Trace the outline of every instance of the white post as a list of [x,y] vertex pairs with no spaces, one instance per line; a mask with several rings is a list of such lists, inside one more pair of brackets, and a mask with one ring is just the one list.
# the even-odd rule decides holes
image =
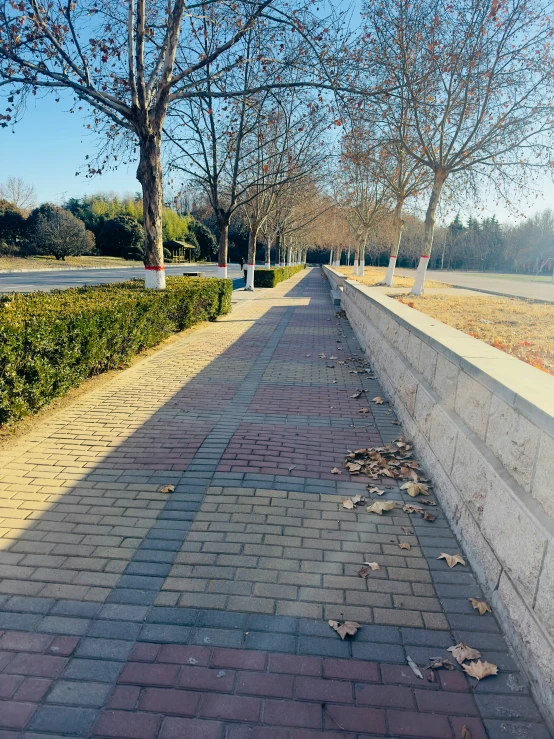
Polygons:
[[227,273],[228,269],[227,268],[227,264],[220,264],[222,263],[218,264],[217,277],[220,278],[227,278]]
[[166,285],[165,272],[165,268],[162,266],[145,266],[145,288],[150,289],[165,289]]

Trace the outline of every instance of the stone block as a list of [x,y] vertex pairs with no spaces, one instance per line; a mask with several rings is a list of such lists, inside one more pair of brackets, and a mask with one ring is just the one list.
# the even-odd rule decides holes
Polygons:
[[535,469],[534,478],[531,491],[534,498],[541,504],[545,511],[550,517],[554,518],[554,439],[546,433],[542,431],[540,438],[537,459]]
[[531,603],[535,593],[542,560],[547,542],[545,536],[538,528],[519,501],[505,487],[497,486],[494,496],[488,496],[485,503],[481,525],[484,535],[522,596]]
[[481,440],[485,440],[487,432],[490,408],[492,395],[491,391],[462,371],[460,371],[458,378],[457,388],[455,400],[455,410],[459,417],[466,423],[468,427],[478,435]]
[[482,519],[486,498],[496,487],[500,482],[495,472],[487,462],[478,452],[473,445],[463,434],[459,434],[451,474],[451,479],[478,522]]
[[418,427],[427,441],[430,437],[431,421],[431,414],[436,402],[420,383],[418,386],[414,411],[414,417]]
[[540,576],[534,610],[536,614],[552,638],[554,638],[554,543],[550,542],[543,564]]
[[504,465],[508,471],[528,493],[531,489],[532,477],[539,439],[539,430],[519,412],[496,396],[492,397],[489,422],[486,440],[487,445],[491,450]]
[[437,351],[424,341],[422,341],[421,348],[419,366],[419,371],[423,376],[427,382],[432,383],[435,374],[438,355]]
[[439,405],[435,405],[432,411],[431,418],[430,441],[430,445],[435,455],[447,473],[450,473],[452,467],[457,437],[458,433],[454,424]]
[[447,359],[442,354],[438,354],[435,372],[432,382],[432,386],[444,402],[447,408],[454,409],[458,376],[460,371],[458,366]]

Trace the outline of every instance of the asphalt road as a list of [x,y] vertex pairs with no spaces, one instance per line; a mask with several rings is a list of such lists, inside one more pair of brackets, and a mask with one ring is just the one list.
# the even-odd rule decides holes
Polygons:
[[[144,276],[144,271],[139,268],[124,268],[96,269],[92,268],[80,270],[63,270],[33,271],[18,273],[0,273],[0,292],[22,292],[45,291],[56,289],[79,286],[120,282]],[[166,267],[166,274],[171,275],[181,275],[186,272],[200,272],[207,277],[215,277],[217,273],[217,265],[201,265],[197,266],[181,264]],[[228,277],[233,279],[233,289],[244,287],[244,282],[239,264],[231,264],[228,268]]]
[[[427,274],[428,278],[456,286],[498,294],[554,302],[554,281],[536,281],[523,275],[503,275],[495,273],[451,271],[429,270]],[[398,275],[414,276],[416,270],[398,269]]]

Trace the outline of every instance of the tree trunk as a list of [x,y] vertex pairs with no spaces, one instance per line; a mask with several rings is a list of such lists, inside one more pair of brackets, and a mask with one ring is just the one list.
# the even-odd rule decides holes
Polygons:
[[353,275],[357,275],[359,270],[359,259],[358,255],[359,253],[357,248],[354,252]]
[[165,289],[165,270],[163,256],[162,216],[163,202],[162,179],[161,144],[161,134],[149,132],[139,136],[140,157],[137,172],[137,178],[142,185],[145,240],[143,261],[145,266],[145,288],[160,289]]
[[220,278],[227,278],[227,268],[228,246],[228,236],[229,226],[228,219],[221,218],[218,222],[219,239],[218,240],[219,245],[218,250],[218,267],[217,276]]
[[394,276],[402,235],[404,223],[402,217],[403,199],[399,198],[398,197],[394,215],[394,240],[390,255],[388,268],[386,274],[385,281],[385,285],[392,286],[394,281]]
[[330,253],[329,262],[329,266],[333,267],[333,251],[331,248]]
[[365,240],[363,245],[360,249],[359,259],[358,274],[360,276],[364,276],[365,272]]
[[270,269],[271,265],[271,240],[268,238],[267,240],[265,254],[265,267],[266,269]]
[[256,226],[251,228],[249,232],[248,244],[247,273],[245,290],[252,291],[254,290],[254,279],[256,255],[256,250],[258,227]]
[[440,169],[435,172],[434,180],[428,206],[426,213],[424,233],[423,248],[418,265],[414,284],[410,294],[421,295],[424,291],[425,276],[431,253],[433,244],[436,211],[439,203],[442,189],[448,173],[445,169]]

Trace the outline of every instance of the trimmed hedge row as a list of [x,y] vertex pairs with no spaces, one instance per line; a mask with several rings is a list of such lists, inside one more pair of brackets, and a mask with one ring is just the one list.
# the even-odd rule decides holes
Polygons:
[[232,280],[179,277],[168,277],[166,291],[145,290],[143,280],[54,291],[48,293],[16,294],[0,296],[0,424],[11,422],[36,411],[88,377],[123,366],[140,351],[156,345],[173,333],[187,328],[203,320],[213,320],[219,315],[231,312]]
[[[300,271],[305,269],[306,265],[298,265],[296,266],[280,267],[268,269],[256,269],[254,273],[254,287],[274,287],[280,282],[289,278]],[[244,269],[244,279],[246,280],[247,271]]]

